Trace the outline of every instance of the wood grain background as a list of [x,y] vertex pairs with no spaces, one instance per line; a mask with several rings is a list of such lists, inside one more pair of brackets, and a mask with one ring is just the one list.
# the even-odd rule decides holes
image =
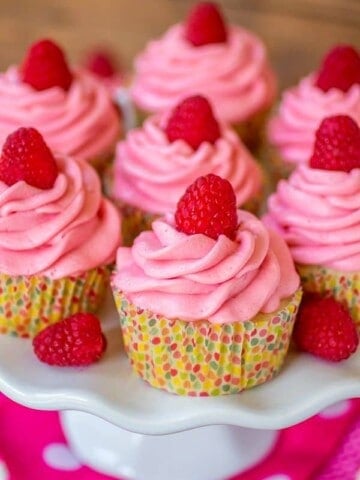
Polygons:
[[[27,45],[39,37],[50,36],[63,44],[72,60],[77,61],[82,52],[92,45],[107,45],[119,52],[125,64],[129,67],[133,57],[149,39],[161,34],[169,25],[183,18],[193,1],[183,0],[0,0],[0,65],[2,69],[11,63],[19,62]],[[360,0],[219,0],[229,20],[243,25],[259,33],[267,44],[273,63],[279,74],[282,87],[293,84],[299,77],[315,68],[323,52],[335,43],[350,43],[360,46]]]

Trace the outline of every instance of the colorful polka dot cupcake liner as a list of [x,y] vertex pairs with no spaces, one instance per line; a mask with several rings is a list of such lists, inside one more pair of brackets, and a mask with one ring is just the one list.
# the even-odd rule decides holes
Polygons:
[[104,298],[109,278],[109,267],[100,267],[91,270],[78,277],[69,277],[61,279],[52,279],[40,276],[11,276],[4,274],[0,274],[0,333],[20,337],[33,337],[41,330],[47,326],[56,322],[69,315],[79,312],[95,312]]
[[332,296],[338,301],[347,306],[351,314],[360,334],[360,272],[341,272],[328,268],[320,266],[313,266],[297,265],[297,269],[301,278],[303,287],[305,291],[318,293],[322,295],[327,295]]
[[296,316],[302,295],[300,288],[289,300],[283,301],[278,311],[268,314],[258,314],[253,321],[237,322],[226,324],[213,324],[205,320],[188,322],[178,319],[171,320],[146,310],[142,310],[130,303],[122,292],[113,292],[120,318],[125,348],[135,372],[152,386],[180,395],[197,396],[214,396],[237,393],[268,381],[280,371],[287,352]]

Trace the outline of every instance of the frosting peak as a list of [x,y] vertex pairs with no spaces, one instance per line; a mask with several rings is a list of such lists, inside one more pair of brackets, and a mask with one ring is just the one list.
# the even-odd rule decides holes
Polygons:
[[289,245],[294,261],[300,264],[321,265],[343,271],[356,271],[360,269],[360,169],[354,169],[349,172],[317,170],[301,164],[290,177],[288,181],[280,181],[276,192],[268,200],[268,213],[264,219],[265,223],[277,230]]
[[42,275],[52,278],[61,278],[80,274],[95,267],[107,264],[114,260],[116,248],[119,244],[120,221],[116,209],[102,197],[99,177],[90,165],[64,157],[56,157],[59,173],[53,187],[48,190],[41,190],[20,181],[9,187],[0,180],[0,271],[9,275]]
[[262,183],[262,174],[260,168],[247,149],[243,146],[238,137],[231,129],[225,126],[221,126],[221,136],[213,145],[204,141],[195,152],[187,143],[179,139],[170,143],[163,129],[166,124],[166,115],[150,117],[141,128],[130,131],[126,139],[117,145],[114,174],[113,196],[125,202],[155,214],[164,214],[175,209],[178,201],[188,186],[199,177],[211,172],[230,181],[236,194],[238,205],[242,205],[259,193]]
[[153,223],[153,230],[144,232],[137,237],[132,248],[119,248],[117,255],[117,272],[113,279],[114,286],[123,292],[135,305],[172,318],[180,318],[187,321],[206,319],[214,323],[223,323],[249,320],[260,312],[272,312],[278,308],[281,300],[293,294],[298,287],[299,281],[289,252],[283,240],[275,233],[268,231],[257,218],[245,211],[238,211],[239,225],[235,242],[222,235],[216,241],[202,234],[188,235],[177,231],[174,226],[174,220],[171,214]]
[[80,70],[73,72],[74,78],[68,91],[55,87],[40,91],[36,91],[29,85],[22,82],[17,67],[10,67],[6,72],[0,75],[0,147],[11,132],[21,127],[30,125],[40,131],[51,150],[80,159],[93,160],[110,154],[119,135],[120,129],[119,119],[108,92],[93,75]]
[[283,159],[290,163],[307,163],[313,151],[316,130],[321,122],[325,117],[341,114],[349,115],[360,125],[360,85],[354,85],[346,92],[336,89],[332,89],[326,92],[315,86],[316,74],[311,74],[301,80],[298,85],[288,90],[283,94],[278,111],[269,123],[268,130],[269,141],[278,149]]
[[228,39],[226,43],[216,43],[195,47],[188,42],[184,35],[184,25],[178,24],[169,29],[162,38],[149,43],[144,52],[137,57],[135,64],[136,73],[132,93],[135,103],[141,108],[150,112],[166,111],[187,97],[200,92],[210,100],[218,117],[222,120],[231,123],[245,120],[255,113],[269,106],[275,97],[275,80],[273,72],[269,66],[264,45],[256,36],[244,29],[233,26],[228,28]]

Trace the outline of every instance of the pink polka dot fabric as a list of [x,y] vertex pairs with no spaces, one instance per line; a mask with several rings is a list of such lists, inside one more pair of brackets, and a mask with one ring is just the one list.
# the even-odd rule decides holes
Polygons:
[[[272,452],[251,469],[235,476],[230,480],[356,480],[360,472],[360,400],[353,400],[339,403],[308,420],[281,432]],[[61,429],[57,413],[36,411],[25,408],[0,395],[0,480],[110,480],[111,477],[99,474],[82,465],[69,449]]]

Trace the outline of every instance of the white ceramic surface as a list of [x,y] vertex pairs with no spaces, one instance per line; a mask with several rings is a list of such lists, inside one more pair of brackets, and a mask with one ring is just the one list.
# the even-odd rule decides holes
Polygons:
[[113,302],[110,296],[101,314],[108,343],[108,351],[99,363],[84,369],[58,368],[50,367],[39,362],[33,353],[30,341],[4,336],[0,336],[0,391],[22,404],[43,410],[77,410],[91,413],[131,432],[150,434],[169,434],[205,425],[226,424],[261,429],[279,429],[299,422],[340,400],[353,397],[360,397],[360,351],[347,361],[335,365],[304,354],[292,353],[289,357],[281,374],[271,382],[237,395],[208,398],[194,398],[180,397],[152,388],[133,374],[121,346],[120,330]]
[[260,462],[273,448],[278,436],[277,432],[270,430],[263,431],[231,426],[208,426],[174,434],[159,436],[143,435],[126,431],[94,416],[82,412],[66,411],[61,414],[62,426],[72,451],[80,461],[98,471],[118,478],[132,480],[212,480],[223,480]]

